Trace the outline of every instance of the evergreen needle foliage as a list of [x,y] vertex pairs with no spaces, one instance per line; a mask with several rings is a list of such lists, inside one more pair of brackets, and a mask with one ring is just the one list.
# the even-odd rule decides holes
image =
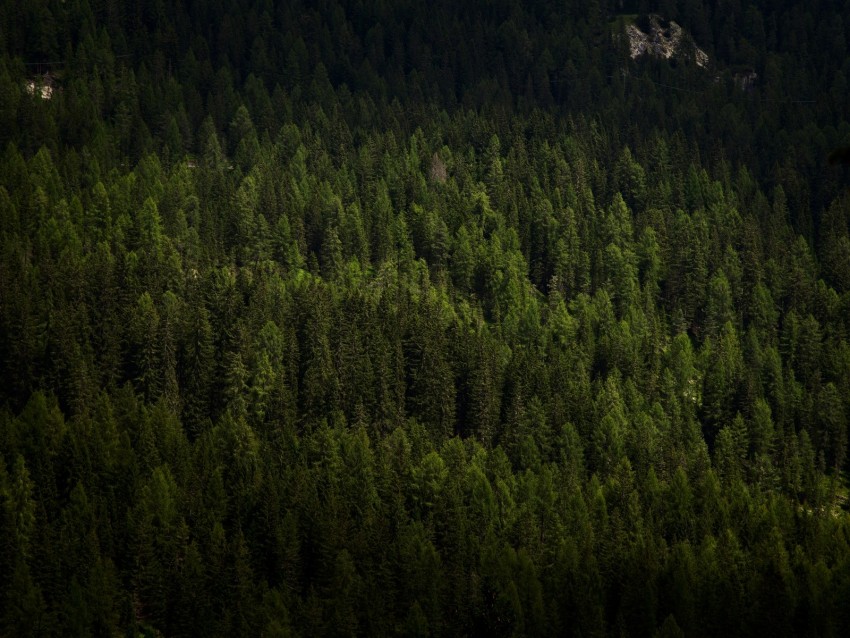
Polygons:
[[[841,153],[850,143],[848,101],[850,3],[771,1],[364,2],[0,0],[0,636],[710,636],[850,635],[850,519],[846,476],[850,409],[850,201]],[[626,26],[651,23],[650,12],[680,24],[690,43],[670,59],[629,56]],[[692,63],[694,44],[709,56],[707,66]]]

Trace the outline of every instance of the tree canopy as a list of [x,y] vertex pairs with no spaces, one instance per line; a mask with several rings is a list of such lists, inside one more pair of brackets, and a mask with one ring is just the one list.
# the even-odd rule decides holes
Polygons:
[[[847,479],[850,402],[850,204],[840,150],[850,143],[847,92],[850,4],[782,1],[432,2],[116,2],[0,0],[0,635],[256,636],[383,635],[847,635],[850,631],[850,522]],[[623,28],[651,12],[679,23],[708,56],[709,65],[629,55]]]

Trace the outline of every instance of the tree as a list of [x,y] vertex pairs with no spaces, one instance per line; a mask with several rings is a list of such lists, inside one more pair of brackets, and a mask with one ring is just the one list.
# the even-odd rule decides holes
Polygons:
[[622,401],[619,375],[611,374],[607,378],[603,387],[598,396],[595,410],[598,421],[591,438],[590,458],[593,468],[604,476],[613,470],[625,453],[625,436],[628,425],[626,407]]
[[145,291],[139,298],[128,330],[132,346],[132,358],[134,365],[134,378],[146,398],[151,401],[158,397],[162,389],[162,376],[160,364],[159,334],[160,320],[159,314],[149,293]]
[[180,536],[177,532],[181,522],[178,510],[180,495],[178,488],[167,466],[161,466],[154,469],[152,474],[142,486],[137,502],[131,511],[128,530],[131,535],[132,560],[134,564],[133,578],[145,616],[157,627],[168,628],[173,617],[172,606],[174,602],[175,572]]
[[34,547],[32,543],[36,519],[36,503],[33,492],[35,487],[23,458],[19,454],[14,463],[11,473],[7,472],[5,459],[0,455],[0,525],[5,541],[0,552],[0,564],[4,569],[4,575],[0,583],[0,598],[3,602],[3,612],[0,616],[2,630],[21,635],[35,635],[46,626],[46,608],[42,593],[33,578],[31,567]]
[[710,441],[723,426],[730,421],[737,404],[737,394],[743,367],[742,355],[736,331],[728,321],[722,328],[716,343],[706,340],[704,347],[707,363],[704,382],[702,410],[701,410],[707,430],[707,437]]
[[209,419],[210,393],[214,372],[214,362],[215,348],[213,340],[213,329],[209,320],[209,312],[203,304],[198,301],[188,307],[185,328],[186,334],[180,354],[180,386],[184,391],[184,397],[182,417],[188,431],[194,439],[203,431],[205,419]]
[[707,335],[717,337],[721,329],[729,322],[734,326],[736,317],[734,315],[732,293],[729,282],[722,270],[717,272],[710,282],[706,302],[705,325]]
[[826,454],[829,465],[837,474],[842,471],[847,455],[848,438],[847,425],[844,409],[836,388],[833,383],[828,383],[817,396],[819,424],[818,432],[819,446]]

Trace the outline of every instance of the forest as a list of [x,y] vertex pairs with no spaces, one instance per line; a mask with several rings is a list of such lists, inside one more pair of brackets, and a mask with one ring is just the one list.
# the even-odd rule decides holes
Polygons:
[[[778,0],[387,1],[309,0],[0,0],[0,636],[416,636],[850,636],[850,493],[847,474],[850,413],[850,169],[827,158],[850,141],[850,2]],[[651,14],[687,33],[681,55],[631,57],[625,24],[647,25]],[[707,66],[693,63],[695,46],[707,54]]]

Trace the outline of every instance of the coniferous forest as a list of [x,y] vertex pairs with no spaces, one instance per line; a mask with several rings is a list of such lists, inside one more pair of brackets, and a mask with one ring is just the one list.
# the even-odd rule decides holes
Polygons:
[[[850,411],[850,171],[840,159],[850,140],[850,2],[773,0],[392,1],[0,0],[0,636],[850,636],[850,519],[847,476]],[[655,15],[686,33],[675,56],[631,55],[628,27],[648,28]]]

